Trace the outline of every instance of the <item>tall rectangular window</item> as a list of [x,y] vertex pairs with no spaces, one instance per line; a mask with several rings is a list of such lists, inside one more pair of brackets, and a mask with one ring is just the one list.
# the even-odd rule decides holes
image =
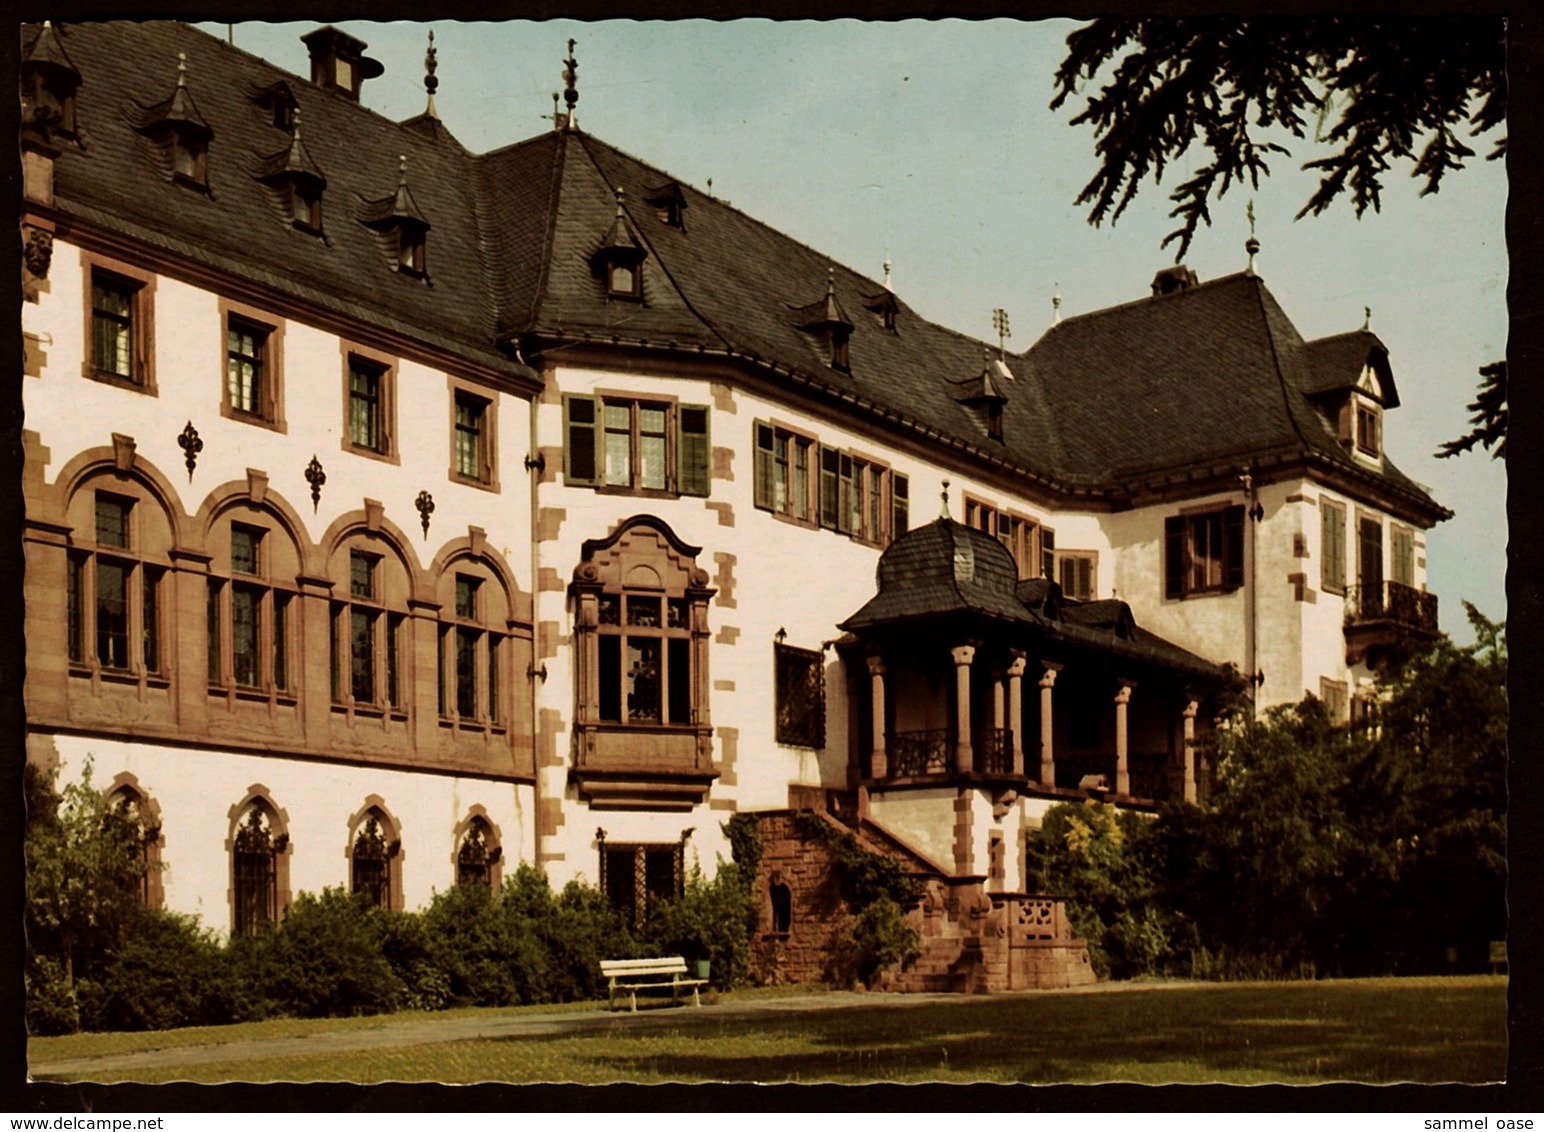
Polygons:
[[813,441],[768,424],[757,423],[754,428],[755,453],[754,502],[756,507],[774,512],[802,522],[811,520],[814,515],[810,493],[812,452],[816,449]]
[[487,662],[487,714],[490,722],[497,723],[500,717],[499,677],[499,642],[497,638],[490,635],[488,639]]
[[374,628],[375,616],[368,611],[357,608],[351,609],[349,622],[350,642],[351,678],[350,689],[353,700],[357,703],[371,704],[375,702],[375,637]]
[[206,610],[207,676],[210,683],[218,684],[223,682],[221,639],[221,584],[212,578],[208,583],[206,595]]
[[826,740],[824,658],[822,652],[797,648],[779,643],[774,645],[776,705],[776,741],[781,744],[818,749],[824,749]]
[[142,566],[142,597],[141,654],[145,670],[150,673],[158,673],[160,669],[159,643],[160,639],[158,591],[162,571]]
[[1379,406],[1358,401],[1355,407],[1355,443],[1358,450],[1368,456],[1379,456],[1381,449],[1381,410]]
[[462,393],[456,393],[454,401],[454,459],[453,468],[456,475],[480,482],[487,482],[491,479],[487,430],[489,404],[486,400]]
[[98,662],[104,668],[126,669],[129,665],[129,636],[127,591],[129,571],[125,564],[99,558],[96,564],[96,619]]
[[1320,548],[1321,566],[1321,587],[1328,592],[1344,593],[1346,586],[1346,511],[1345,506],[1321,497],[1320,504],[1321,526]]
[[232,585],[232,647],[233,677],[238,686],[257,687],[260,682],[260,639],[261,591],[250,586]]
[[348,364],[349,395],[348,410],[348,433],[350,443],[353,447],[385,455],[387,449],[385,428],[387,367],[351,355]]
[[135,300],[139,285],[105,272],[93,271],[91,292],[92,312],[92,363],[98,372],[132,381],[136,380],[133,349]]
[[909,480],[906,475],[896,472],[891,472],[892,490],[891,525],[890,537],[892,541],[909,530]]
[[84,659],[84,613],[82,593],[84,561],[76,555],[70,555],[67,564],[67,652],[68,660],[80,664]]
[[480,634],[473,630],[460,626],[456,631],[456,709],[459,716],[467,720],[475,719],[477,715],[476,653]]
[[706,496],[710,495],[710,478],[711,453],[708,409],[702,406],[682,405],[678,407],[679,436],[677,480],[677,490],[683,495]]
[[1411,529],[1397,525],[1391,525],[1390,564],[1390,581],[1409,587],[1415,587],[1415,575],[1413,533]]
[[232,317],[227,320],[227,396],[230,407],[234,412],[266,418],[266,348],[269,331],[264,327]]
[[273,680],[275,688],[282,691],[289,689],[288,670],[288,612],[290,599],[288,595],[275,595],[274,603],[273,630]]
[[387,621],[386,660],[387,699],[390,707],[400,709],[403,703],[399,666],[400,662],[401,632],[403,617],[399,615],[388,615]]

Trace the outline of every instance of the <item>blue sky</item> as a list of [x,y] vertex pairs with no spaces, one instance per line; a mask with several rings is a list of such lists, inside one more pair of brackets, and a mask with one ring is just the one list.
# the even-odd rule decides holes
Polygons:
[[[1052,77],[1075,21],[647,21],[467,23],[444,20],[428,24],[347,22],[339,26],[366,41],[387,70],[364,86],[363,103],[395,120],[424,110],[423,55],[429,26],[437,36],[440,119],[465,146],[481,153],[547,129],[568,38],[577,39],[580,127],[694,185],[706,187],[743,210],[876,279],[889,256],[896,292],[923,315],[970,334],[994,339],[990,312],[1000,306],[1012,317],[1011,349],[1025,350],[1050,322],[1054,291],[1069,315],[1143,297],[1154,272],[1172,262],[1168,192],[1197,162],[1180,162],[1157,189],[1149,185],[1114,226],[1091,227],[1074,200],[1095,169],[1092,134],[1068,124],[1080,102],[1051,112]],[[1502,163],[1477,159],[1425,199],[1404,167],[1386,176],[1382,213],[1356,218],[1347,205],[1317,218],[1293,219],[1316,183],[1298,167],[1320,150],[1287,138],[1292,157],[1275,159],[1260,189],[1237,188],[1212,207],[1214,225],[1200,231],[1185,260],[1205,280],[1245,267],[1246,201],[1254,198],[1261,275],[1306,338],[1355,329],[1371,306],[1371,326],[1388,346],[1403,405],[1386,417],[1386,445],[1394,461],[1458,514],[1428,538],[1429,588],[1440,595],[1442,624],[1459,642],[1471,639],[1460,602],[1466,598],[1494,619],[1505,616],[1505,466],[1481,453],[1446,461],[1431,458],[1438,444],[1463,432],[1479,366],[1506,356],[1506,177]],[[315,24],[235,24],[235,44],[297,73],[309,73],[301,36]],[[1472,145],[1481,156],[1493,146],[1488,137]]]

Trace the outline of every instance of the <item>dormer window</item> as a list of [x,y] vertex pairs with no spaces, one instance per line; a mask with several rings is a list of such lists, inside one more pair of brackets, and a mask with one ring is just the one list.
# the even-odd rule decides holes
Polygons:
[[407,157],[399,155],[399,181],[394,195],[380,200],[367,202],[360,223],[376,232],[383,252],[397,272],[416,278],[426,278],[426,238],[430,225],[418,207],[407,182]]
[[669,182],[650,191],[645,198],[646,203],[655,209],[661,221],[670,227],[685,231],[684,214],[688,203],[679,185],[674,182]]
[[176,130],[171,133],[171,147],[174,178],[198,187],[207,186],[207,139],[192,131]]
[[1358,451],[1367,456],[1375,458],[1381,456],[1381,408],[1377,405],[1358,398],[1354,406],[1355,418],[1355,444]]
[[291,186],[291,201],[292,223],[295,227],[314,233],[322,232],[322,184],[308,179],[295,179]]
[[76,91],[83,80],[65,52],[59,34],[50,22],[45,22],[35,39],[25,50],[20,70],[23,126],[47,136],[56,135],[72,138],[76,137]]
[[186,55],[179,53],[176,86],[171,96],[162,102],[141,110],[137,131],[160,146],[169,165],[168,172],[172,181],[204,191],[208,190],[207,157],[213,130],[201,114],[186,83]]
[[796,327],[810,336],[824,349],[826,365],[842,373],[850,373],[850,355],[849,344],[854,325],[835,295],[834,267],[828,270],[827,292],[824,298],[794,309],[793,323]]
[[410,224],[404,224],[397,229],[398,245],[398,270],[411,275],[422,276],[426,273],[425,258],[426,237],[424,228]]
[[287,82],[279,81],[250,94],[251,101],[267,115],[272,126],[286,132],[294,132],[297,116],[297,102]]
[[621,262],[613,262],[608,267],[607,285],[608,297],[635,298],[640,297],[640,289],[641,273],[635,265]]
[[302,140],[300,112],[291,99],[287,101],[282,96],[286,92],[274,90],[271,94],[275,106],[286,105],[290,106],[291,137],[287,148],[263,160],[255,176],[274,192],[277,206],[288,209],[291,225],[296,229],[314,235],[322,235],[323,226],[323,196],[327,183],[326,177],[311,158]]
[[873,314],[876,320],[883,329],[893,334],[896,330],[896,318],[898,311],[898,302],[893,294],[887,289],[863,299],[864,307]]
[[648,252],[624,209],[622,188],[617,188],[616,193],[616,207],[613,220],[590,259],[592,270],[604,281],[607,297],[628,300],[642,300],[642,265]]

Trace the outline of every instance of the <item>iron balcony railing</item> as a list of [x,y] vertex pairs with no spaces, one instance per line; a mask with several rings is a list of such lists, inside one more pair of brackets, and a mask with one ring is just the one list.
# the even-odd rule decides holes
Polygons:
[[[898,732],[888,735],[886,747],[888,777],[905,778],[948,775],[955,770],[955,732],[948,728]],[[1012,772],[1013,732],[1009,729],[977,729],[972,732],[973,768],[978,773],[1005,775]]]
[[1386,581],[1380,586],[1353,586],[1347,590],[1345,609],[1345,625],[1350,626],[1379,621],[1385,621],[1430,634],[1436,634],[1438,630],[1438,598],[1436,594],[1425,592],[1408,585],[1393,581]]

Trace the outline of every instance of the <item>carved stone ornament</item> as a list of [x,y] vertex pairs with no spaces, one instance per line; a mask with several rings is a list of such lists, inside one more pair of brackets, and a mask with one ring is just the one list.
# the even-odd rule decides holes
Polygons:
[[203,450],[204,444],[198,432],[190,420],[177,438],[178,444],[185,454],[185,463],[188,473],[189,483],[192,480],[199,453]]
[[311,488],[311,495],[313,502],[313,511],[317,511],[322,487],[326,481],[326,476],[322,466],[315,454],[305,469],[304,475]]
[[36,280],[46,280],[50,269],[54,237],[52,232],[29,225],[24,225],[26,235],[23,251],[24,266],[29,274]]
[[427,538],[430,526],[431,516],[435,509],[435,504],[431,494],[426,490],[421,490],[415,500],[415,506],[420,516],[424,537]]

